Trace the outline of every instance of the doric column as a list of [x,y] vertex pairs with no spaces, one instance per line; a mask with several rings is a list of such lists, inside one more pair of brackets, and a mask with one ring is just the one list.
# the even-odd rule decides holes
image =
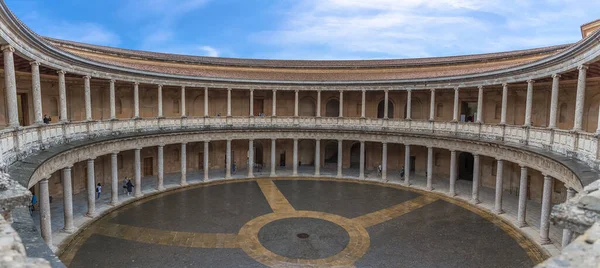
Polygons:
[[364,89],[362,90],[361,109],[361,118],[366,118],[366,90]]
[[527,193],[528,177],[528,168],[525,166],[521,166],[520,181],[519,189],[518,206],[517,223],[519,227],[523,227],[527,225],[526,220]]
[[525,117],[525,121],[524,126],[531,126],[532,124],[531,120],[532,112],[533,92],[533,88],[534,80],[528,80],[527,83],[527,93],[526,98]]
[[319,88],[317,91],[317,98],[316,117],[319,118],[321,117],[321,91]]
[[40,226],[41,236],[48,246],[52,247],[52,240],[51,219],[50,202],[49,198],[48,179],[44,178],[39,182],[40,200]]
[[274,89],[272,94],[273,95],[272,98],[272,116],[274,117],[276,116],[276,112],[277,106],[276,104],[277,90]]
[[457,179],[457,153],[455,150],[451,150],[450,169],[450,178],[449,193],[447,193],[451,196],[456,196],[455,188],[455,184]]
[[410,150],[411,148],[409,144],[405,144],[405,173],[404,182],[405,186],[409,186],[410,184]]
[[484,123],[483,116],[483,106],[484,90],[483,86],[478,86],[478,101],[477,114],[477,118],[476,122],[482,124]]
[[582,65],[578,67],[579,72],[577,88],[576,99],[575,115],[574,120],[574,126],[573,131],[581,131],[582,129],[583,118],[585,98],[586,82],[587,72],[588,66]]
[[410,120],[412,119],[411,114],[412,116],[412,89],[408,89],[407,91],[406,108],[406,120]]
[[164,190],[164,145],[158,145],[158,155],[157,159],[158,165],[157,170],[158,168],[158,173],[157,180],[158,178],[157,185],[157,190],[161,191]]
[[475,204],[476,204],[480,203],[479,196],[480,173],[480,156],[477,154],[473,154],[474,158],[473,173],[472,194],[471,202]]
[[158,87],[158,113],[157,117],[160,118],[164,117],[163,112],[163,96],[162,91],[163,85],[159,84]]
[[298,139],[293,139],[293,176],[297,176],[298,174]]
[[249,178],[253,178],[254,176],[253,177],[254,159],[254,152],[253,139],[249,139],[248,149],[249,147],[248,154],[248,176]]
[[19,127],[18,115],[17,92],[16,78],[14,62],[14,53],[15,49],[11,45],[6,45],[1,47],[3,52],[4,62],[5,93],[6,99],[5,103],[7,107],[8,127]]
[[186,88],[185,86],[181,86],[181,94],[180,107],[181,117],[187,117],[186,108]]
[[73,195],[72,186],[72,174],[71,167],[67,167],[62,170],[63,197],[64,217],[64,226],[63,231],[70,233],[74,232],[73,215],[73,204],[72,193]]
[[389,108],[389,91],[390,90],[386,89],[384,91],[384,113],[383,117],[384,119],[388,119],[389,118],[388,114]]
[[270,175],[271,177],[275,177],[276,175],[276,139],[272,139],[271,142],[271,171]]
[[90,82],[91,76],[87,75],[83,77],[84,81],[84,93],[85,111],[85,115],[86,121],[91,121],[93,117],[92,111],[91,96],[91,89]]
[[254,116],[254,89],[250,89],[249,106],[249,113],[250,117]]
[[558,110],[558,106],[559,88],[560,90],[559,84],[561,75],[559,74],[553,74],[552,76],[553,80],[552,82],[551,101],[550,108],[549,123],[548,127],[552,129],[556,128]]
[[344,100],[343,95],[344,97],[343,92],[343,90],[340,90],[339,103],[339,117],[341,118],[345,117],[343,115],[344,108],[343,107]]
[[43,124],[42,107],[41,84],[40,79],[40,74],[39,69],[40,63],[36,61],[32,61],[34,62],[30,62],[32,75],[32,93],[33,101],[34,123],[37,124]]
[[60,71],[57,71],[58,75],[59,89],[60,113],[60,122],[68,122],[67,113],[67,104],[66,87],[65,76],[66,72],[62,70],[58,70]]
[[134,151],[134,158],[135,164],[134,162],[135,169],[134,167],[135,187],[134,186],[135,190],[134,196],[136,197],[140,197],[144,194],[142,194],[141,172],[141,148],[136,148]]
[[232,165],[231,152],[231,141],[232,140],[228,139],[226,141],[226,173],[225,177],[226,179],[230,179],[231,177],[231,169]]
[[435,111],[436,107],[435,102],[435,89],[431,88],[433,89],[430,89],[430,110],[429,119],[430,121],[434,121],[435,119]]
[[181,143],[180,158],[180,171],[181,175],[180,180],[180,186],[184,186],[188,185],[187,180],[187,143]]
[[359,170],[359,179],[365,179],[365,141],[360,141],[360,145]]
[[506,124],[507,107],[508,91],[508,85],[507,83],[503,83],[502,86],[503,86],[502,93],[502,102],[501,115],[500,124]]
[[109,93],[110,111],[110,119],[116,119],[115,93],[115,80],[111,79],[109,83]]
[[338,140],[338,150],[337,169],[337,177],[340,178],[342,177],[343,157],[343,140],[339,139],[341,140]]
[[209,179],[209,141],[204,141],[204,153],[203,155],[204,159],[203,163],[204,175],[204,180],[206,183]]
[[299,103],[298,105],[299,99],[299,92],[296,88],[295,92],[295,96],[294,109],[294,116],[297,117],[298,117],[299,113],[298,115],[299,106],[298,108]]
[[540,244],[544,245],[545,244],[549,244],[551,241],[549,237],[549,223],[551,207],[552,183],[553,178],[545,174],[544,175],[543,193],[542,200],[542,205],[540,221]]
[[[568,229],[563,229],[562,244],[561,244],[563,249],[564,248],[571,242],[573,234],[573,231],[572,231]],[[575,196],[575,190],[569,187],[567,187],[567,193],[566,200],[569,200]]]
[[227,90],[227,117],[231,117],[232,116],[231,103],[231,96],[232,90],[233,89],[229,88]]
[[209,104],[208,100],[209,96],[209,92],[208,87],[205,87],[204,90],[204,116],[207,117],[209,116]]
[[88,159],[87,162],[87,198],[88,210],[86,216],[90,217],[94,217],[96,215],[95,208],[95,200],[96,196],[95,191],[95,176],[94,159]]
[[315,176],[320,176],[320,139],[316,139],[315,142]]
[[499,214],[503,213],[502,207],[502,203],[503,181],[503,160],[499,159],[498,158],[497,163],[496,179],[495,194],[495,200],[494,213]]
[[427,147],[428,151],[427,164],[427,183],[426,190],[430,191],[433,190],[432,183],[433,162],[433,147]]
[[113,152],[111,155],[111,200],[110,205],[114,206],[118,204],[119,183],[118,172],[118,152]]
[[459,118],[459,88],[457,87],[454,88],[455,93],[454,96],[453,115],[453,122],[458,122]]
[[139,82],[134,82],[134,118],[138,118],[140,117],[139,100]]
[[384,142],[382,144],[382,162],[381,167],[382,165],[381,175],[381,179],[383,180],[387,180],[387,144],[388,143]]

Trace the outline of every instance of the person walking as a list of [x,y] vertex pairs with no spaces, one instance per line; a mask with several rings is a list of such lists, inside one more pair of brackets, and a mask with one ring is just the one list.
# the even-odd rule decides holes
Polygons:
[[133,187],[135,187],[131,182],[129,179],[126,185],[127,189],[127,194],[128,196],[131,195],[132,191],[133,191]]
[[34,194],[32,196],[30,208],[30,213],[32,214],[33,211],[35,211],[35,206],[37,203],[37,197],[34,192]]
[[232,167],[232,174],[234,174],[235,175],[237,170],[236,163],[234,160]]
[[378,176],[382,176],[382,166],[380,163],[377,168],[378,172],[378,174],[377,172]]
[[401,179],[403,179],[405,174],[405,168],[404,165],[401,169],[400,173]]
[[100,183],[98,183],[96,187],[96,192],[97,194],[96,199],[99,199],[100,198],[101,190],[102,192],[102,187]]
[[125,179],[123,181],[122,186],[123,190],[123,194],[127,194],[127,185],[128,181],[129,181],[127,177],[125,177]]

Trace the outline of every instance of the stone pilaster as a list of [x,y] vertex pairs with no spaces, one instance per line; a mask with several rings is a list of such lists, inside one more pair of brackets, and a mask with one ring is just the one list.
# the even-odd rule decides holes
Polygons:
[[317,98],[316,113],[316,117],[319,118],[321,117],[321,89],[317,90]]
[[229,88],[227,90],[227,117],[231,117],[232,115],[231,98],[232,90],[233,89]]
[[3,52],[4,64],[5,95],[6,99],[5,103],[7,106],[8,127],[19,127],[18,112],[17,95],[17,91],[16,76],[14,62],[14,53],[15,49],[11,45],[6,45],[1,47]]
[[250,117],[254,116],[254,89],[250,89],[249,91],[250,95],[249,100],[249,113]]
[[362,91],[361,98],[361,118],[366,118],[366,90],[363,89]]
[[40,77],[40,73],[39,69],[40,63],[36,61],[30,62],[32,76],[32,96],[33,102],[34,124],[43,124],[42,105],[41,86]]
[[277,90],[273,90],[272,93],[272,116],[275,117],[276,115],[277,106],[276,102],[277,94]]
[[480,172],[480,155],[476,154],[473,154],[474,158],[473,172],[472,193],[471,202],[475,204],[479,204],[480,203],[479,196],[479,189],[481,173]]
[[484,90],[483,86],[478,86],[478,101],[477,114],[477,118],[476,122],[480,124],[482,124],[484,123],[483,116],[483,108]]
[[94,159],[88,159],[87,162],[87,200],[88,210],[86,214],[87,217],[92,217],[92,218],[96,216],[95,205],[96,194],[95,191],[96,186],[95,183],[95,170]]
[[72,172],[71,167],[67,167],[62,170],[63,199],[64,215],[64,226],[63,231],[70,233],[74,232],[73,215],[73,200],[72,196],[73,192],[72,187]]
[[181,86],[181,92],[180,109],[180,113],[182,118],[183,118],[187,117],[186,108],[186,88],[185,86]]
[[576,99],[575,113],[574,122],[574,126],[573,131],[582,131],[584,109],[585,99],[586,82],[587,72],[588,66],[582,65],[578,67],[579,72],[577,88]]
[[209,92],[208,87],[205,87],[204,90],[204,115],[205,117],[209,117],[209,104],[208,100],[209,96]]
[[294,93],[295,94],[294,97],[295,95],[294,104],[294,116],[297,117],[299,116],[298,112],[299,112],[298,108],[299,102],[299,90],[296,89]]
[[158,112],[157,116],[158,118],[162,118],[164,117],[163,110],[163,95],[162,93],[163,89],[163,85],[159,84],[158,87],[157,92],[158,98],[157,96],[158,104],[157,102]]
[[497,214],[503,214],[502,205],[503,181],[503,160],[499,159],[498,158],[497,163],[496,179],[495,192],[495,201],[494,208],[493,212]]
[[386,89],[384,91],[384,113],[383,117],[384,119],[388,119],[389,104],[389,91],[390,90]]
[[344,99],[343,90],[340,90],[339,101],[339,117],[342,118],[344,117],[344,112],[343,114],[344,108]]
[[521,166],[521,170],[520,179],[518,204],[517,223],[518,227],[523,227],[527,225],[526,220],[527,195],[528,175],[528,168],[525,166]]

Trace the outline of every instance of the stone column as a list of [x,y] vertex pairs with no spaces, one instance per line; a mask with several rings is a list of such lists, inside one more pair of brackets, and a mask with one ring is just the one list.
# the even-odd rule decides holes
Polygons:
[[343,158],[343,140],[339,139],[341,140],[338,140],[338,150],[337,173],[337,177],[340,178],[342,177]]
[[140,118],[139,99],[139,82],[134,82],[134,118]]
[[436,107],[435,102],[435,89],[430,89],[430,114],[429,119],[430,121],[434,121],[435,119],[435,111]]
[[204,173],[204,180],[206,183],[209,179],[209,167],[210,169],[209,162],[209,141],[204,141],[204,155],[203,153],[204,161],[204,167],[203,165]]
[[597,126],[596,135],[599,135],[600,137],[600,109],[599,107],[599,111],[598,115],[599,114]]
[[158,178],[157,185],[157,190],[160,191],[164,190],[164,145],[158,145],[158,155],[157,160],[158,164],[157,165],[158,173],[157,180]]
[[412,91],[413,90],[409,89],[407,91],[406,109],[406,120],[411,120],[412,108]]
[[361,108],[361,118],[366,118],[366,90],[363,89],[362,91]]
[[109,90],[110,114],[110,118],[111,120],[116,119],[116,108],[115,103],[116,99],[115,94],[115,80],[111,79],[109,83]]
[[297,176],[298,174],[298,139],[293,139],[293,176]]
[[521,166],[520,181],[519,189],[518,206],[517,223],[519,227],[524,227],[527,225],[526,220],[527,192],[528,178],[528,168],[525,166]]
[[344,109],[343,108],[344,99],[343,96],[343,90],[340,90],[339,103],[339,117],[342,118],[344,117],[343,114]]
[[471,202],[475,204],[480,204],[479,195],[480,173],[480,156],[477,154],[473,154],[474,158],[473,176],[472,191],[472,195]]
[[365,141],[360,141],[360,146],[359,171],[359,179],[365,179]]
[[295,118],[296,116],[297,118],[299,114],[298,113],[299,108],[298,105],[299,99],[298,101],[299,97],[299,92],[296,88],[295,92],[294,113]]
[[321,89],[317,90],[317,103],[316,107],[317,105],[316,117],[319,118],[321,117],[321,90],[319,90]]
[[381,167],[382,165],[381,175],[381,179],[385,181],[386,179],[387,181],[387,144],[388,143],[384,142],[382,144],[382,162]]
[[[14,62],[14,53],[15,49],[9,45],[5,45],[1,47],[3,52],[4,62],[5,95],[6,99],[7,111],[8,127],[19,127],[18,115],[17,92],[16,76]],[[46,184],[47,187],[47,181]]]
[[60,70],[56,72],[58,73],[59,92],[60,112],[60,122],[68,122],[67,111],[67,104],[66,87],[65,76],[66,72],[61,70]]
[[573,131],[582,131],[582,127],[584,110],[585,97],[586,83],[587,72],[588,66],[582,65],[578,67],[579,72],[577,88],[576,99],[575,115],[574,120],[574,126]]
[[92,107],[91,98],[91,89],[90,82],[91,76],[87,75],[83,77],[84,81],[84,93],[85,111],[85,115],[86,121],[92,121],[93,119]]
[[409,144],[405,144],[405,173],[404,182],[405,186],[409,186],[410,184],[410,150],[411,148]]
[[185,86],[181,86],[181,94],[180,107],[181,117],[183,118],[187,117],[186,108],[186,88]]
[[455,92],[454,97],[453,116],[453,122],[458,122],[459,120],[459,89],[460,88],[456,87],[454,89]]
[[427,164],[427,183],[426,190],[430,191],[433,190],[432,183],[433,163],[433,147],[427,147],[428,151]]
[[451,196],[456,196],[455,185],[457,178],[457,154],[455,150],[451,150],[450,169],[450,176],[449,193],[447,193]]
[[40,227],[41,235],[43,239],[49,247],[52,247],[52,240],[51,219],[50,202],[49,198],[48,179],[46,178],[39,181],[40,201]]
[[503,182],[503,160],[497,158],[496,184],[495,189],[495,203],[493,212],[497,214],[503,214],[502,205]]
[[477,118],[476,122],[480,124],[482,124],[484,123],[483,116],[483,99],[484,97],[483,86],[478,86],[478,101],[477,114]]
[[162,91],[163,85],[159,84],[158,87],[158,99],[158,118],[162,118],[164,117],[163,112],[163,105],[162,96],[163,98]]
[[272,139],[271,142],[271,171],[270,175],[271,177],[275,177],[276,175],[276,139]]
[[545,174],[544,175],[543,193],[542,200],[542,205],[540,221],[540,243],[542,245],[551,243],[549,236],[549,227],[550,227],[549,223],[551,207],[552,183],[553,178]]
[[73,215],[72,182],[72,172],[71,167],[67,167],[62,170],[63,197],[64,215],[64,226],[63,231],[70,233],[74,232]]
[[94,218],[96,214],[95,209],[95,201],[96,197],[95,188],[95,176],[94,159],[88,159],[87,162],[87,198],[88,210],[86,216]]
[[508,85],[507,83],[503,83],[502,86],[503,86],[502,93],[502,102],[501,115],[500,124],[506,124],[507,109],[508,93]]
[[384,119],[388,119],[389,118],[388,114],[389,108],[388,99],[389,101],[389,91],[390,90],[386,89],[384,91],[384,113],[383,117]]
[[118,172],[118,152],[113,152],[111,155],[111,200],[110,205],[115,206],[118,204],[119,183]]
[[525,119],[524,126],[531,126],[532,124],[531,120],[532,112],[533,92],[533,88],[534,80],[529,79],[527,82],[527,91],[526,100],[525,115]]
[[315,142],[315,176],[320,176],[320,139],[316,139]]
[[184,186],[188,185],[187,180],[187,143],[181,143],[180,158],[180,174],[181,172],[180,185]]
[[250,89],[249,106],[249,113],[250,117],[254,116],[254,111],[253,113],[254,107],[254,89]]
[[[573,231],[572,231],[568,229],[563,229],[562,244],[561,244],[563,249],[564,248],[571,242],[573,235]],[[567,187],[567,193],[566,200],[569,200],[575,196],[575,190],[569,187]]]
[[42,105],[41,86],[39,69],[40,63],[36,61],[32,61],[34,62],[30,62],[32,75],[32,94],[33,100],[34,124],[43,124]]
[[272,116],[275,117],[276,115],[276,111],[277,107],[276,102],[277,90],[274,89],[272,94],[273,95],[272,100]]
[[231,101],[231,96],[232,90],[233,89],[229,88],[227,90],[227,117],[231,117],[232,116]]
[[135,164],[134,162],[135,168],[134,172],[135,182],[135,190],[134,197],[140,197],[144,194],[142,194],[141,172],[141,148],[136,148],[134,151],[134,158]]
[[248,148],[249,148],[248,153],[248,176],[249,178],[253,178],[254,177],[253,175],[254,159],[254,152],[253,139],[249,139],[249,143]]
[[553,80],[552,82],[551,101],[550,108],[549,123],[548,127],[552,129],[556,128],[558,109],[559,85],[561,75],[559,74],[553,74],[552,76]]
[[227,139],[226,144],[226,170],[225,179],[231,179],[231,170],[232,166],[231,151],[231,140],[229,139]]
[[204,115],[205,117],[209,117],[209,101],[208,103],[209,92],[208,87],[205,87],[204,90]]

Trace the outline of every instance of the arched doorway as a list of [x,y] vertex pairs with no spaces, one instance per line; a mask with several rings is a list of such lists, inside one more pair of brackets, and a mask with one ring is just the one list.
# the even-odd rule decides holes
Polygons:
[[357,142],[353,144],[350,151],[350,168],[359,168],[360,166],[360,142]]
[[470,153],[464,152],[459,154],[459,170],[458,179],[473,181],[474,156]]
[[258,142],[254,141],[254,163],[262,166],[264,164],[263,157],[263,144],[260,142]]
[[338,155],[338,146],[337,141],[328,141],[325,146],[324,158],[324,163],[325,167],[334,167],[337,165]]
[[332,99],[328,101],[326,105],[326,117],[339,117],[339,101],[336,99]]
[[315,157],[315,144],[314,140],[301,140],[298,145],[299,149],[299,157],[298,155],[299,166],[303,166],[314,165]]
[[299,116],[315,116],[316,114],[316,106],[314,100],[310,97],[303,97],[299,102]]
[[[379,102],[377,110],[377,118],[384,118],[385,102],[385,100],[383,100]],[[388,101],[388,118],[393,118],[394,112],[394,105],[389,99]]]

